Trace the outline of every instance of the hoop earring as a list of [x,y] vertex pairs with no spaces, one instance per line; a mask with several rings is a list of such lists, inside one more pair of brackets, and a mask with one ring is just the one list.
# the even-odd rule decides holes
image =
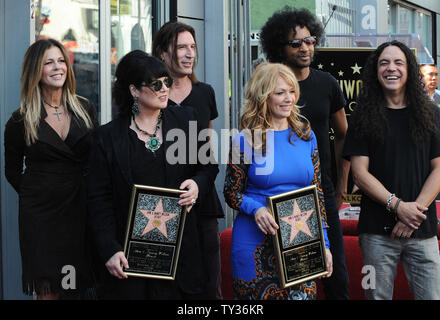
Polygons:
[[133,96],[133,104],[131,108],[131,110],[134,116],[137,116],[140,112],[139,106],[138,103],[138,98],[137,96]]

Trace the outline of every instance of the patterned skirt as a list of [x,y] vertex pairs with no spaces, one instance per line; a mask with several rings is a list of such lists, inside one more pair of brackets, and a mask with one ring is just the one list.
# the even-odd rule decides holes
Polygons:
[[[280,285],[277,263],[273,248],[273,243],[270,237],[265,237],[263,242],[254,250],[254,258],[256,275],[249,281],[235,277],[233,280],[233,289],[235,299],[240,300],[316,300],[317,288],[315,281],[309,281],[283,289]],[[246,255],[237,255],[242,257],[246,260]],[[251,260],[248,262],[254,264]]]

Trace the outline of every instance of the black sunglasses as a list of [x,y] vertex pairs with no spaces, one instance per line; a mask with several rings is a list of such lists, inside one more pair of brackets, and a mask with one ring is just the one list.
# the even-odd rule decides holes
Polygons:
[[148,87],[156,92],[160,91],[164,85],[168,88],[170,88],[171,87],[173,83],[173,79],[170,77],[166,77],[163,81],[158,79],[156,80],[151,81],[148,85],[146,84],[142,84],[142,86],[144,86]]
[[289,45],[293,48],[299,48],[302,44],[302,42],[304,42],[308,45],[314,45],[316,42],[316,37],[314,36],[309,36],[302,39],[296,39],[290,40],[286,43]]

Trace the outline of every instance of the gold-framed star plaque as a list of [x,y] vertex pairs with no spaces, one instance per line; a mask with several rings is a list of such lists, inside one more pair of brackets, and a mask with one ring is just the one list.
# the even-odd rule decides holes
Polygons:
[[130,204],[124,248],[124,253],[128,261],[129,268],[124,268],[124,272],[129,276],[161,279],[174,281],[175,277],[186,216],[186,207],[178,204],[181,194],[185,192],[181,190],[139,185],[134,185]]
[[268,207],[279,227],[276,234],[273,238],[275,255],[277,259],[280,278],[280,285],[285,288],[329,274],[326,268],[326,261],[325,242],[323,230],[316,186],[312,185],[304,188],[266,198]]

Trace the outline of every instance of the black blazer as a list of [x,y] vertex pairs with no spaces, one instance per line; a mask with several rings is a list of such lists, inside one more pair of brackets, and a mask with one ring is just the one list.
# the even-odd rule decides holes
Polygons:
[[[19,193],[24,171],[23,164],[24,159],[26,169],[44,165],[49,162],[52,167],[54,163],[60,163],[64,165],[69,163],[88,164],[89,147],[87,139],[89,139],[91,134],[91,130],[87,129],[82,121],[72,113],[70,126],[68,136],[71,145],[74,146],[74,150],[70,149],[44,119],[48,116],[42,104],[39,123],[37,131],[38,139],[31,146],[27,146],[25,140],[25,134],[23,118],[20,114],[20,109],[15,110],[5,127],[5,176],[17,193]],[[80,96],[77,96],[78,100],[89,115],[93,123],[94,128],[98,126],[96,110],[88,100]],[[61,171],[66,170],[63,165]],[[87,172],[87,167],[83,169]]]
[[[95,135],[92,150],[90,166],[90,173],[88,177],[88,200],[91,228],[102,265],[117,252],[123,250],[130,199],[133,185],[129,160],[129,138],[128,133],[130,122],[130,117],[122,116],[97,129]],[[199,293],[204,290],[205,274],[202,265],[202,259],[201,248],[197,228],[198,204],[193,209],[187,216],[176,278],[182,290],[188,293]],[[199,199],[205,197],[209,192],[218,172],[218,166],[214,164],[203,165],[199,164],[176,164],[172,165],[167,162],[165,166],[165,172],[167,187],[177,189],[184,180],[191,178],[197,183],[199,190]],[[195,110],[191,108],[167,107],[163,113],[163,132],[165,153],[174,142],[165,139],[167,133],[170,129],[177,128],[182,129],[186,134],[187,149],[186,154],[188,161],[189,153],[189,121],[196,120]],[[192,139],[192,144],[196,140]]]
[[[61,268],[67,264],[74,265],[79,285],[85,287],[90,284],[81,282],[90,278],[90,268],[86,253],[87,193],[85,175],[87,175],[93,128],[87,128],[82,120],[72,112],[69,132],[65,142],[44,119],[48,116],[42,104],[38,130],[38,139],[28,147],[26,144],[23,118],[18,110],[14,112],[5,127],[5,175],[8,181],[19,194],[19,234],[22,263],[23,289],[32,288],[36,280],[45,277],[58,284]],[[88,100],[77,96],[79,101],[92,120],[94,127],[97,126],[96,110]]]

